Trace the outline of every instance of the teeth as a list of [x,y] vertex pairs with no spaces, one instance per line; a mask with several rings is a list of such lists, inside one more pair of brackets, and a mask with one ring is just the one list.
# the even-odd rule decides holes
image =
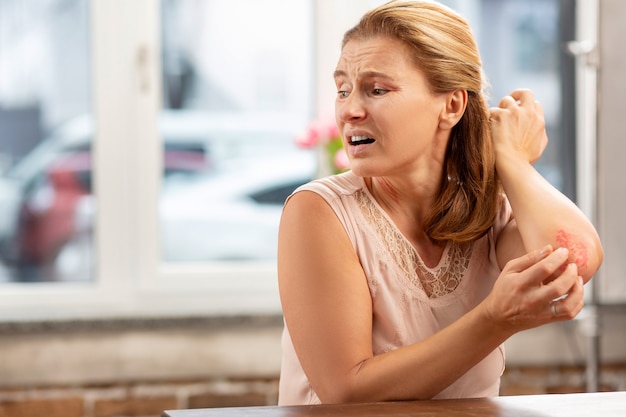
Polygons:
[[352,138],[350,141],[353,145],[357,145],[363,143],[373,143],[374,141],[374,139],[369,137],[370,136],[352,136]]

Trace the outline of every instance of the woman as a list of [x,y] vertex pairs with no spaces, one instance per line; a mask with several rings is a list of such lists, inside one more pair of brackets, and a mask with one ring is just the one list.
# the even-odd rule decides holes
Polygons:
[[285,323],[279,404],[362,402],[417,399],[497,396],[504,363],[503,342],[518,331],[574,318],[583,306],[583,286],[598,269],[604,255],[595,229],[576,206],[541,177],[532,166],[547,144],[542,108],[529,90],[516,90],[490,111],[484,98],[480,58],[468,24],[453,11],[431,2],[391,2],[367,13],[356,27],[346,32],[334,77],[337,86],[336,119],[351,165],[351,171],[312,182],[298,189],[285,204],[279,234],[278,276]]

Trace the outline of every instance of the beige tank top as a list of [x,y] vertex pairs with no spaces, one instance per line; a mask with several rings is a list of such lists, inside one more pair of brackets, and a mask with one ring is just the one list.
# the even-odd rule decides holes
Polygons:
[[[431,268],[424,265],[417,252],[371,195],[362,178],[350,172],[338,175],[319,179],[304,185],[295,191],[310,190],[322,196],[334,211],[346,230],[365,272],[373,302],[373,351],[375,355],[423,340],[456,320],[481,302],[489,293],[500,272],[495,255],[495,242],[502,229],[510,219],[512,213],[505,197],[497,218],[489,232],[471,245],[447,244],[438,266]],[[500,379],[504,368],[504,347],[500,346],[460,378],[438,394],[435,398],[466,398],[498,396]],[[282,338],[282,360],[279,391],[279,405],[312,404],[321,403],[307,379],[295,352],[286,326]]]

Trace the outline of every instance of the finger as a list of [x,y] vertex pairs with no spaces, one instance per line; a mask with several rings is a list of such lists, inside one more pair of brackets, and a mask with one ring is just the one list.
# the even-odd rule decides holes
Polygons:
[[563,296],[571,292],[575,286],[578,280],[578,269],[576,263],[569,263],[562,272],[561,274],[548,284],[541,287],[540,290],[543,293],[546,300],[553,300]]
[[510,96],[514,99],[516,103],[523,106],[528,104],[532,104],[535,102],[534,95],[532,91],[528,89],[517,89],[510,93]]
[[536,250],[530,252],[525,255],[518,258],[513,259],[506,264],[506,269],[512,272],[521,272],[526,270],[537,263],[541,261],[553,253],[553,249],[551,245],[547,245],[541,249]]
[[[565,268],[564,272],[568,270],[565,266],[569,255],[569,251],[566,248],[562,247],[557,249],[544,258],[535,263],[527,268],[524,275],[527,284],[533,286],[542,286],[543,282],[547,280],[547,279],[561,268]],[[551,289],[558,288],[556,283]],[[551,298],[555,298],[559,295],[556,295]],[[558,280],[558,278],[551,282],[554,282]]]
[[584,289],[582,277],[577,277],[576,281],[570,292],[565,297],[555,301],[551,305],[551,312],[557,321],[569,320],[572,319],[578,315],[584,306]]
[[534,103],[535,109],[541,118],[544,118],[544,110],[542,104],[538,101],[535,100]]
[[517,106],[517,100],[510,95],[507,95],[502,98],[499,103],[498,107],[503,108],[509,108],[515,106]]
[[493,107],[489,109],[490,113],[490,114],[489,120],[492,122],[496,121],[500,121],[505,111],[503,108],[497,107]]

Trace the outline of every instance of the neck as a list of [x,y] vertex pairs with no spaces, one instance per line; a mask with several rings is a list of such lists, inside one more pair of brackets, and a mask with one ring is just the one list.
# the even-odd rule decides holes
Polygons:
[[365,179],[367,187],[380,206],[384,208],[387,213],[394,218],[398,216],[405,217],[415,224],[422,228],[424,219],[433,205],[439,189],[438,182],[436,187],[432,180],[427,183],[421,182],[397,181],[388,177],[373,177]]

